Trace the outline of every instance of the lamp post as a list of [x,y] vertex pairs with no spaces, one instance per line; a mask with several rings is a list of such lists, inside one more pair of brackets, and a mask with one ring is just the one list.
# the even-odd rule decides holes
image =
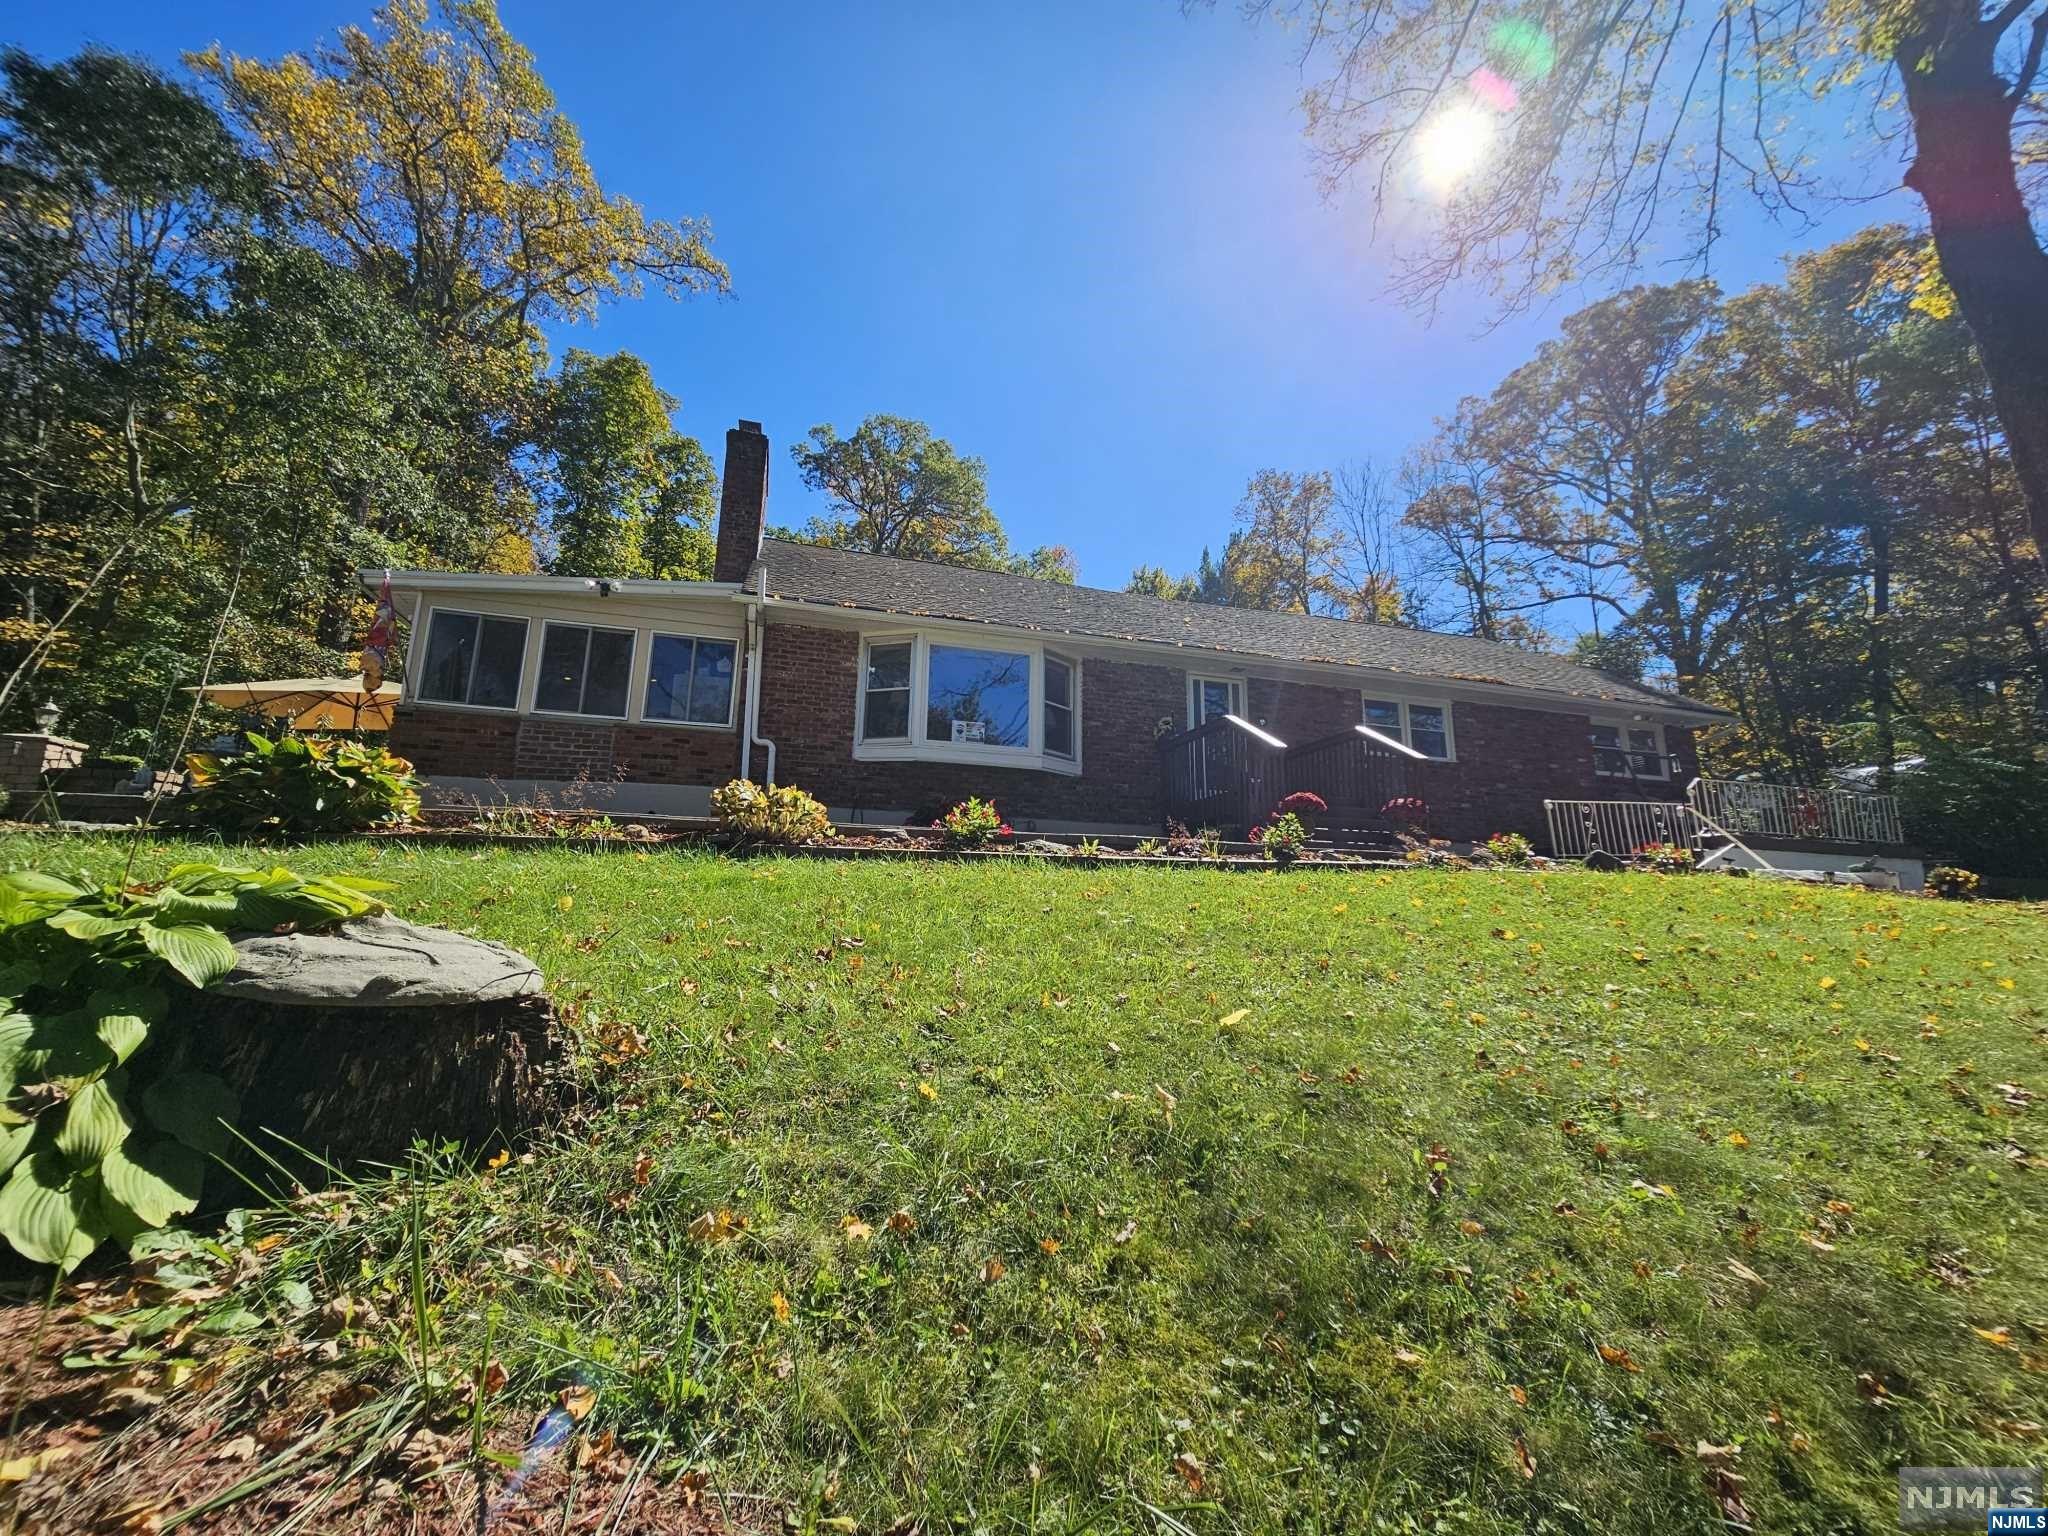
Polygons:
[[54,700],[49,700],[36,709],[35,718],[40,731],[46,735],[53,734],[61,714],[60,708]]

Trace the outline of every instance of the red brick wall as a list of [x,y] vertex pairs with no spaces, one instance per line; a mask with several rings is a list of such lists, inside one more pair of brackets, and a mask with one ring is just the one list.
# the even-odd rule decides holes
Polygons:
[[804,788],[829,804],[850,810],[911,811],[943,807],[973,794],[992,796],[1005,816],[1018,823],[1040,820],[1156,825],[1160,817],[1155,723],[1164,715],[1180,724],[1186,712],[1185,673],[1180,669],[1090,659],[1081,663],[1082,772],[1079,776],[1034,769],[926,762],[857,762],[852,757],[860,640],[853,632],[777,624],[766,630],[760,731],[777,744],[776,780]]
[[515,715],[435,709],[408,703],[398,705],[386,742],[390,750],[410,760],[422,775],[509,779],[514,776],[520,721]]
[[484,778],[703,785],[720,785],[735,775],[738,758],[738,731],[600,723],[434,709],[404,703],[397,709],[390,737],[391,749],[412,760],[422,775]]
[[1671,780],[1637,786],[1595,775],[1589,741],[1590,716],[1459,701],[1452,706],[1456,763],[1411,764],[1410,782],[1430,806],[1430,834],[1459,841],[1479,840],[1496,831],[1520,831],[1542,846],[1548,841],[1543,801],[1547,798],[1623,799],[1634,798],[1679,800],[1693,772],[1691,732],[1667,728],[1667,750],[1684,758]]
[[[852,632],[779,624],[766,630],[761,732],[777,743],[777,777],[846,810],[914,811],[951,804],[970,794],[990,795],[1010,819],[1157,825],[1161,815],[1154,726],[1163,715],[1181,727],[1187,710],[1185,669],[1095,659],[1082,663],[1082,774],[932,762],[857,762],[852,758],[859,638]],[[735,773],[739,732],[597,724],[403,705],[398,709],[389,745],[431,775],[718,785]],[[1593,774],[1588,715],[1460,701],[1454,704],[1455,764],[1411,764],[1411,785],[1429,804],[1431,833],[1463,842],[1512,829],[1546,842],[1544,798],[1634,798],[1636,787]],[[1247,709],[1282,739],[1299,746],[1336,733],[1358,722],[1357,689],[1249,679]],[[1691,731],[1666,728],[1667,749],[1678,758],[1671,781],[1640,787],[1643,797],[1677,800],[1697,767]],[[754,777],[766,768],[757,750]]]

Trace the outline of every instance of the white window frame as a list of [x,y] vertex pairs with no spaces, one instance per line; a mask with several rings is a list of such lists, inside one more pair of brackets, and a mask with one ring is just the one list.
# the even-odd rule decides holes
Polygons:
[[[1071,668],[1074,727],[1074,754],[1070,759],[1044,751],[1044,646],[1033,642],[994,635],[970,635],[953,631],[913,630],[862,633],[858,659],[853,729],[853,758],[862,761],[928,761],[1028,768],[1079,776],[1084,752],[1081,710],[1082,662],[1063,650],[1054,654]],[[930,650],[933,645],[1000,651],[1030,658],[1028,743],[1023,747],[981,747],[929,740],[924,736],[929,694]],[[870,740],[863,736],[871,647],[907,643],[911,644],[908,737]]]
[[465,607],[432,605],[427,608],[419,651],[422,668],[430,648],[434,623],[441,614],[478,619],[478,641],[464,689],[465,696],[473,692],[474,672],[481,655],[482,622],[493,619],[521,624],[520,671],[514,690],[514,701],[511,705],[476,704],[463,700],[429,699],[423,695],[409,701],[428,708],[518,715],[522,713],[538,660],[531,655],[534,633],[532,621],[528,615],[499,613]]
[[1065,705],[1070,721],[1071,753],[1063,754],[1045,745],[1043,754],[1049,761],[1057,763],[1078,762],[1080,749],[1081,709],[1081,663],[1078,658],[1059,651],[1044,650],[1036,669],[1041,688],[1037,704],[1037,728],[1043,736],[1046,711],[1054,707],[1044,686],[1046,661],[1057,662],[1068,670],[1068,699]]
[[1400,713],[1399,731],[1392,734],[1412,751],[1423,752],[1414,744],[1410,722],[1410,707],[1421,707],[1441,710],[1444,723],[1445,755],[1438,757],[1423,753],[1424,760],[1431,762],[1452,763],[1457,761],[1454,709],[1450,699],[1434,697],[1410,697],[1392,692],[1376,690],[1360,690],[1359,722],[1376,730],[1380,728],[1366,716],[1367,701],[1396,705]]
[[1187,728],[1192,730],[1202,723],[1197,719],[1202,689],[1209,684],[1221,685],[1230,691],[1233,704],[1228,712],[1246,718],[1247,680],[1241,677],[1189,674],[1187,698]]
[[[634,676],[637,680],[637,689],[629,694],[628,704],[633,713],[633,723],[656,727],[693,730],[732,731],[735,727],[746,657],[745,640],[729,635],[703,634],[667,629],[650,628],[641,631]],[[727,716],[723,722],[689,721],[649,715],[646,710],[655,642],[662,638],[691,641],[693,646],[706,642],[731,645],[734,651],[733,685],[729,694]]]
[[[1659,722],[1635,720],[1612,716],[1590,716],[1588,741],[1595,776],[1622,781],[1637,780],[1669,781],[1671,775],[1664,726]],[[1644,729],[1652,733],[1656,744],[1654,750],[1657,766],[1655,772],[1644,772],[1627,763],[1621,770],[1603,769],[1599,753],[1619,750],[1625,759],[1634,757],[1640,750],[1629,745],[1629,732]],[[1616,730],[1619,746],[1611,748],[1592,743],[1591,730],[1597,727],[1607,727]]]
[[[533,654],[532,703],[529,713],[554,718],[621,723],[632,721],[634,712],[633,685],[641,670],[642,632],[634,628],[550,617],[542,619],[540,644]],[[618,714],[604,714],[581,710],[546,709],[538,704],[542,660],[546,655],[548,631],[555,628],[580,629],[586,633],[582,695],[587,696],[589,654],[592,637],[601,632],[628,636],[632,642],[629,651],[623,709]]]

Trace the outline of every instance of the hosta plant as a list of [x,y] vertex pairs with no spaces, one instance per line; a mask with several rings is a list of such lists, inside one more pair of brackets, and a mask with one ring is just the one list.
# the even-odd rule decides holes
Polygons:
[[162,885],[99,884],[30,870],[0,875],[0,1236],[26,1258],[70,1270],[109,1237],[128,1240],[196,1208],[207,1155],[224,1149],[236,1102],[226,1083],[206,1072],[164,1069],[163,1030],[176,1027],[181,993],[211,985],[233,968],[236,954],[227,932],[317,926],[374,910],[379,882],[189,864],[176,867]]
[[791,785],[762,787],[746,779],[736,779],[715,790],[711,797],[713,808],[724,827],[754,841],[792,846],[835,837],[825,806],[805,791]]
[[231,758],[205,752],[187,757],[188,787],[177,803],[180,819],[230,835],[243,837],[355,831],[413,820],[420,810],[419,784],[409,761],[381,747],[345,740],[325,740],[288,734],[275,741],[259,736],[249,738],[249,751]]

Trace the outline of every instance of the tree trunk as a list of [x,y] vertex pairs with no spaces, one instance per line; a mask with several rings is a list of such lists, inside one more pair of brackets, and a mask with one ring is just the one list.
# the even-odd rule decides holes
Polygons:
[[2048,259],[2034,233],[2016,177],[2012,137],[2016,100],[1994,65],[2000,30],[1974,19],[1974,7],[1937,32],[1917,34],[1901,42],[1896,56],[1914,129],[1916,154],[1904,180],[1926,203],[1940,265],[1980,353],[2029,513],[2039,559],[2048,565]]
[[1890,527],[1881,515],[1867,528],[1871,553],[1871,602],[1868,658],[1876,763],[1876,787],[1881,794],[1894,792],[1897,749],[1893,706],[1894,686],[1890,623],[1892,564]]

